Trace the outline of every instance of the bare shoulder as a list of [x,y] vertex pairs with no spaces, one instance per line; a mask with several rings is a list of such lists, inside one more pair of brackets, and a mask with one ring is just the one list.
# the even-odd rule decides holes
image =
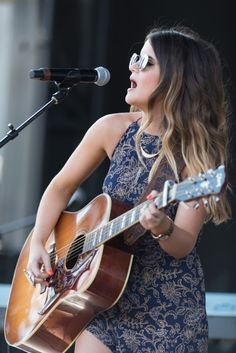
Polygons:
[[103,139],[104,148],[109,158],[111,156],[113,151],[118,142],[127,129],[129,125],[136,121],[140,118],[140,113],[136,112],[128,112],[124,113],[119,113],[111,114],[104,116],[96,121],[92,128],[96,130],[96,135]]
[[96,123],[104,128],[109,129],[113,129],[114,131],[114,127],[115,127],[120,130],[126,130],[129,125],[140,117],[140,113],[134,112],[125,112],[123,113],[117,113],[106,115],[100,118]]
[[56,176],[57,183],[63,188],[73,192],[100,164],[107,156],[111,158],[112,153],[120,138],[131,123],[138,119],[137,114],[131,113],[121,113],[117,114],[113,114],[105,116],[97,120],[88,130],[83,138],[62,169]]

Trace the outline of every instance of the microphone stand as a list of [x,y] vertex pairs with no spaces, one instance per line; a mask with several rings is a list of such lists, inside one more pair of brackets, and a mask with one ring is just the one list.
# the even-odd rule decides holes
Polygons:
[[70,89],[72,88],[73,84],[71,85],[65,85],[65,83],[57,84],[57,82],[53,82],[57,85],[58,91],[53,94],[50,101],[48,102],[31,116],[28,119],[15,129],[13,125],[14,124],[8,123],[9,130],[5,137],[4,138],[0,140],[0,148],[2,147],[11,140],[12,140],[18,136],[20,131],[22,130],[53,105],[61,103],[65,98],[68,94]]

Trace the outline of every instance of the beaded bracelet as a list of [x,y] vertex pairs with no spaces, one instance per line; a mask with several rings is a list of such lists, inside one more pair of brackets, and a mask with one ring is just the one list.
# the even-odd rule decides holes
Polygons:
[[170,237],[173,232],[174,228],[174,223],[172,219],[168,216],[167,215],[168,220],[169,218],[170,224],[166,232],[162,234],[159,234],[157,235],[152,232],[151,233],[152,237],[156,240],[161,241],[159,240],[164,240]]

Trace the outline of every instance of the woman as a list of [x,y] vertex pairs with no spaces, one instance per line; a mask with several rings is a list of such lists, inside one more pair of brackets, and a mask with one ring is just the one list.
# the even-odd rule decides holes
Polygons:
[[[188,28],[153,29],[147,36],[141,51],[140,55],[134,54],[129,63],[131,85],[127,92],[126,102],[133,107],[130,112],[108,115],[98,120],[88,131],[82,141],[59,173],[52,181],[43,195],[38,211],[35,229],[32,240],[28,268],[34,275],[37,282],[43,282],[52,272],[48,255],[45,250],[44,244],[73,193],[107,156],[111,159],[110,169],[104,181],[104,190],[113,197],[132,205],[137,203],[145,187],[165,156],[166,165],[173,171],[174,178],[178,181],[223,164],[227,164],[227,132],[225,95],[222,80],[221,63],[217,52],[213,45],[203,40]],[[230,210],[224,190],[218,203],[211,197],[207,209],[200,199],[198,210],[194,208],[195,201],[167,207],[164,211],[158,210],[153,201],[140,217],[140,223],[148,232],[137,241],[134,262],[128,283],[124,292],[117,304],[95,318],[76,341],[75,353],[90,353],[179,352],[207,352],[208,327],[205,309],[204,280],[200,261],[196,253],[196,246],[200,231],[205,221],[210,219],[217,224],[226,221],[230,216]],[[181,151],[184,168],[180,170],[175,158],[175,150]],[[42,263],[45,267],[45,273],[40,270]],[[155,191],[148,195],[150,199],[155,195]]]

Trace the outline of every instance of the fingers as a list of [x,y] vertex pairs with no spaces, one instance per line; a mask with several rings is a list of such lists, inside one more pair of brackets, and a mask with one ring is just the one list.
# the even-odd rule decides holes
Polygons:
[[24,273],[26,278],[33,287],[35,287],[36,283],[35,282],[35,277],[33,273],[29,270],[25,270],[24,268]]
[[[28,280],[31,279],[30,281],[32,285],[40,284],[38,283],[47,285],[48,283],[48,277],[51,277],[53,274],[53,270],[51,267],[50,257],[44,248],[42,250],[42,248],[35,251],[34,250],[30,253],[30,257],[28,263],[27,268],[25,272],[26,276]],[[30,275],[27,277],[27,273]]]
[[43,284],[47,286],[48,285],[49,277],[53,276],[53,272],[52,268],[49,272],[37,270],[39,269],[33,270],[34,268],[34,266],[30,266],[30,264],[27,268],[27,270],[24,270],[26,277],[31,285],[35,286],[38,284]]
[[162,222],[165,217],[165,213],[156,209],[155,206],[149,206],[140,217],[139,221],[144,228],[147,229],[151,229],[159,226]]
[[44,253],[43,253],[42,257],[43,263],[45,267],[45,272],[46,272],[48,276],[52,276],[53,274],[53,270],[51,266],[51,263],[50,258],[47,252],[46,252]]
[[37,258],[32,261],[29,261],[27,268],[28,269],[33,273],[35,277],[44,279],[48,277],[48,275],[45,270],[45,267],[43,259],[41,258],[37,259]]
[[147,194],[147,199],[150,200],[156,197],[158,194],[156,190],[152,190],[150,194],[148,196]]
[[30,274],[30,278],[29,282],[34,286],[36,286],[36,284],[45,284],[47,283],[46,279],[50,276],[45,272],[43,272],[39,270],[39,267],[31,264],[30,263],[27,267],[27,270],[24,271],[26,275],[26,273]]
[[159,210],[158,210],[154,202],[152,203],[150,203],[147,209],[148,213],[147,212],[147,217],[150,213],[150,216],[153,216],[157,218],[161,216],[160,215],[164,212]]
[[[144,228],[147,229],[151,229],[159,226],[162,222],[165,217],[165,213],[157,208],[154,202],[151,202],[144,211],[142,215],[140,217],[139,221]],[[152,191],[147,197],[147,199],[151,200],[155,198],[156,197],[158,193],[156,191]]]

